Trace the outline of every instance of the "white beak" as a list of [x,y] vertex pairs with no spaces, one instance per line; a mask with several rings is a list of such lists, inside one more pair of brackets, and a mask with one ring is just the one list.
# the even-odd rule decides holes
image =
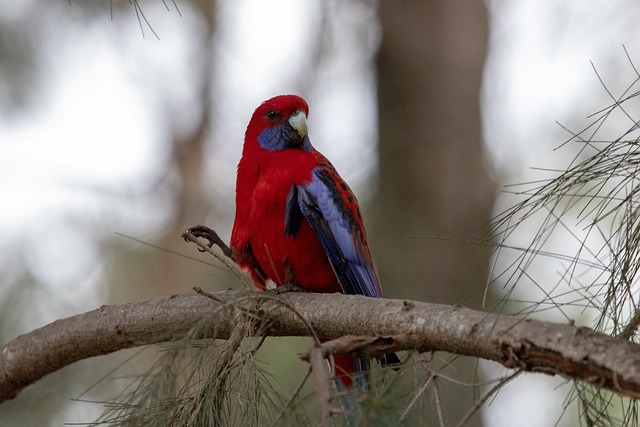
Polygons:
[[288,121],[291,126],[297,131],[301,138],[304,138],[307,132],[306,115],[304,111],[300,110],[295,110],[292,114]]

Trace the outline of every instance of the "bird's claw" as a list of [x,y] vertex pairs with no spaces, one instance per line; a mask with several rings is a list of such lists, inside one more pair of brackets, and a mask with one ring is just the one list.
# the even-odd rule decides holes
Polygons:
[[[197,238],[202,238],[208,241],[206,246],[210,248],[214,245],[219,246],[222,251],[227,257],[232,258],[232,252],[228,245],[222,240],[214,230],[206,226],[202,225],[197,225],[187,229],[185,233],[183,233],[183,237],[187,240],[184,235],[189,234]],[[205,250],[198,248],[199,252],[205,252]]]
[[270,289],[269,292],[271,292],[277,295],[280,295],[289,292],[309,292],[308,290],[300,286],[296,283],[290,282],[277,287],[274,289]]

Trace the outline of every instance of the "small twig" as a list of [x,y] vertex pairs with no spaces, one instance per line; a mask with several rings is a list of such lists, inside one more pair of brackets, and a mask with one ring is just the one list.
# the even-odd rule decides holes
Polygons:
[[277,417],[273,421],[268,427],[275,427],[280,421],[284,416],[286,412],[291,406],[300,393],[306,382],[310,376],[312,372],[312,368],[310,365],[305,375],[296,388],[290,398],[284,406]]
[[457,425],[457,427],[461,427],[485,404],[487,400],[509,382],[521,374],[524,371],[518,370],[510,375],[501,379],[498,383],[487,392],[479,399],[475,402],[474,406],[470,409]]
[[[182,236],[185,241],[195,243],[201,252],[207,252],[219,260],[228,268],[232,271],[246,289],[249,291],[255,290],[246,280],[242,273],[236,266],[229,256],[231,253],[226,245],[223,247],[218,244],[225,253],[223,255],[213,250],[210,245],[212,245],[211,240],[209,245],[202,243],[196,235],[192,232],[193,228],[191,228],[183,231]],[[224,247],[228,250],[225,252]]]
[[[344,355],[363,350],[372,358],[380,357],[389,351],[388,349],[397,343],[403,341],[406,337],[403,335],[388,337],[379,337],[346,335],[329,341],[323,342],[319,347],[323,357],[326,358],[333,354]],[[298,355],[302,360],[310,362],[310,350]]]
[[319,350],[323,358],[327,358],[329,355],[336,354],[348,354],[362,349],[375,341],[376,337],[365,337],[348,335],[333,340],[327,341],[319,345],[320,346],[315,345],[305,352],[299,354],[300,359],[310,363],[312,351],[316,351],[316,347]]
[[330,386],[325,371],[326,363],[320,346],[315,346],[309,350],[309,360],[314,378],[315,388],[320,410],[319,426],[323,427],[331,427],[331,420],[330,391]]
[[197,293],[202,295],[215,301],[220,303],[224,303],[226,302],[222,300],[215,295],[215,294],[208,292],[197,286],[194,286],[192,289]]
[[492,379],[485,381],[477,381],[471,382],[461,381],[454,378],[435,371],[429,368],[426,368],[428,372],[432,375],[436,376],[441,379],[452,383],[458,385],[465,387],[473,387],[484,386],[492,384],[501,380],[496,379]]
[[436,374],[432,373],[431,374],[425,383],[420,388],[407,407],[403,412],[400,418],[399,422],[402,422],[408,414],[411,408],[412,408],[419,398],[429,386],[436,376]]
[[437,381],[434,381],[435,386],[434,389],[435,389],[434,396],[435,404],[437,412],[439,423],[441,427],[445,427],[444,418],[442,411],[442,406],[440,398],[439,390]]
[[266,243],[264,245],[264,249],[268,257],[272,272],[276,275],[276,279],[278,283],[284,283],[282,282],[286,281],[279,277],[278,272],[278,271],[272,258],[268,247]]
[[258,343],[249,353],[251,356],[255,356],[255,355],[261,347],[265,341],[267,337],[267,335],[263,335]]

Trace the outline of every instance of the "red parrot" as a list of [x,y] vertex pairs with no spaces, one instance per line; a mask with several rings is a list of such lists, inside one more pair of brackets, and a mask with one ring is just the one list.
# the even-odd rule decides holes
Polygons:
[[[313,292],[356,294],[381,298],[382,291],[377,271],[372,261],[361,213],[354,194],[329,161],[311,145],[306,125],[309,109],[305,100],[295,95],[280,95],[263,102],[254,112],[247,127],[242,156],[238,166],[236,189],[236,215],[230,242],[232,257],[243,269],[249,271],[258,289],[265,290],[267,278],[277,285],[294,284]],[[335,372],[344,387],[352,386],[351,374],[368,370],[369,361],[348,356],[334,356]]]

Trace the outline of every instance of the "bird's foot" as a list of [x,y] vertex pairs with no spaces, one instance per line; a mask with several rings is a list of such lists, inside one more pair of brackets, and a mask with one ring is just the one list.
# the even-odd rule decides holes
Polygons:
[[[189,228],[183,232],[182,236],[185,240],[189,241],[186,236],[191,235],[197,238],[205,238],[208,242],[207,246],[210,248],[214,245],[218,245],[226,257],[232,258],[233,253],[231,249],[218,235],[214,230],[206,226],[202,225],[198,225]],[[197,249],[202,252],[204,250]]]
[[291,282],[290,282],[277,287],[274,289],[269,290],[269,292],[271,292],[277,295],[283,294],[289,292],[309,292],[308,290],[302,287],[295,283]]

